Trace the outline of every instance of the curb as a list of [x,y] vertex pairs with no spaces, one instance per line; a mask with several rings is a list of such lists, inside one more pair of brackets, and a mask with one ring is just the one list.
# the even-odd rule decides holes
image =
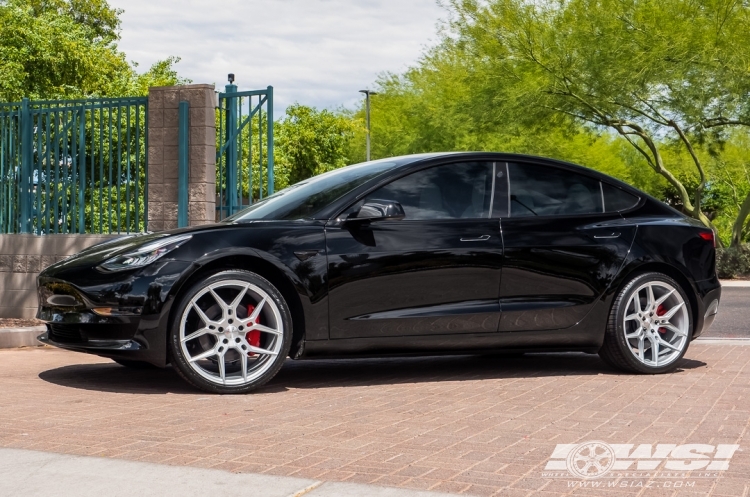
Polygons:
[[31,347],[44,346],[35,338],[46,330],[46,326],[36,326],[34,327],[0,328],[0,349],[4,349],[24,347]]
[[750,280],[720,280],[720,283],[722,287],[750,287]]

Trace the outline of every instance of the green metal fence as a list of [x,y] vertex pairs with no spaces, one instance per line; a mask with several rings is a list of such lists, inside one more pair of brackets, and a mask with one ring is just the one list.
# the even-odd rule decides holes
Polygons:
[[219,219],[226,217],[274,192],[274,141],[273,118],[273,87],[269,86],[267,89],[237,92],[237,85],[229,84],[224,93],[219,93],[219,103],[217,119],[217,210]]
[[147,97],[53,101],[30,101],[26,99],[18,103],[0,104],[0,233],[124,233],[145,231],[147,227]]

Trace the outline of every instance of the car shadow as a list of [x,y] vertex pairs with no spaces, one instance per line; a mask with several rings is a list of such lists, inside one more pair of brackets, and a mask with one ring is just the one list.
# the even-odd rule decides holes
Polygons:
[[200,392],[187,385],[171,367],[166,368],[132,369],[113,362],[107,363],[70,365],[44,371],[39,374],[39,378],[47,382],[66,387],[116,393],[147,394],[199,394]]
[[[479,355],[342,359],[332,359],[301,361],[288,360],[275,378],[257,392],[271,393],[303,388],[310,389],[352,386],[370,386],[415,383],[532,377],[586,376],[597,375],[630,376],[609,367],[595,355],[579,353],[535,353],[522,356],[500,355]],[[45,371],[39,374],[39,378],[50,383],[68,387],[107,392],[145,394],[203,394],[185,383],[172,368],[137,370],[126,368],[114,363],[71,365]],[[682,358],[674,374],[707,366],[705,362]]]

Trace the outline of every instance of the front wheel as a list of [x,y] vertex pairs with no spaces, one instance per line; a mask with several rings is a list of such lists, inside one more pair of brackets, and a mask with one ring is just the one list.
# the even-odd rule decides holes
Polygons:
[[191,287],[180,301],[170,332],[169,343],[174,366],[180,375],[191,384],[202,390],[214,393],[246,393],[268,382],[281,368],[290,348],[292,329],[291,315],[288,306],[278,290],[267,280],[251,272],[239,270],[229,270],[208,276]]
[[611,310],[603,344],[599,354],[604,361],[619,369],[630,372],[653,374],[670,372],[676,369],[678,361],[686,353],[693,331],[693,324],[690,303],[684,291],[676,281],[664,274],[651,272],[637,276],[628,282],[618,295]]

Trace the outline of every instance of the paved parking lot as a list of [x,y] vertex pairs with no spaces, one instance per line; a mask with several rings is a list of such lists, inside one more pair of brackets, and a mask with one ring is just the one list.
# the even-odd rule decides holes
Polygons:
[[[101,358],[53,349],[26,349],[0,352],[0,446],[228,470],[479,495],[546,495],[579,494],[604,495],[602,489],[570,487],[572,481],[541,476],[556,444],[601,440],[613,444],[741,444],[723,477],[686,479],[679,490],[664,487],[663,480],[640,478],[640,487],[608,488],[605,495],[693,495],[742,496],[750,493],[750,448],[745,437],[750,423],[750,352],[749,346],[693,344],[677,373],[658,376],[619,375],[605,367],[596,356],[581,354],[531,355],[519,358],[477,356],[289,362],[269,385],[255,394],[240,396],[211,396],[190,389],[170,370],[132,371]],[[618,482],[632,485],[635,480],[621,477]]]

